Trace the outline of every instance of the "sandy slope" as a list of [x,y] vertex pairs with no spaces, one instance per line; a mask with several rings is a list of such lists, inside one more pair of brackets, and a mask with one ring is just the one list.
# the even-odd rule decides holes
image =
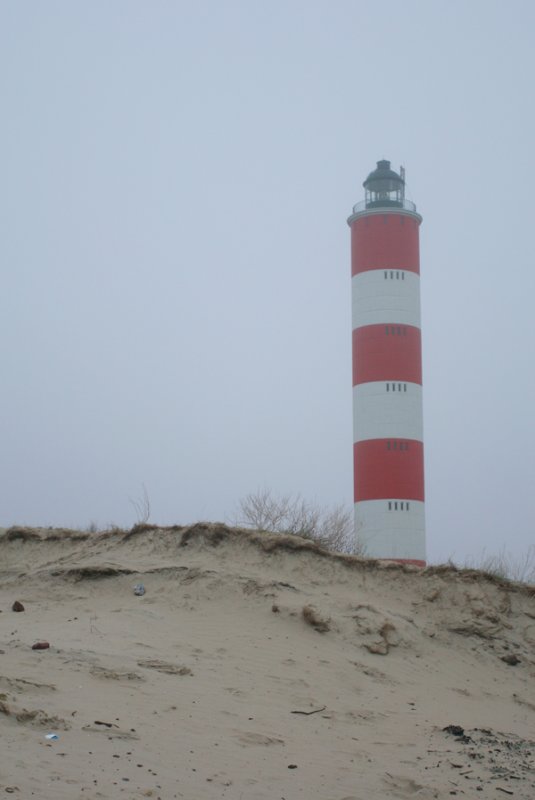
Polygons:
[[[1,737],[0,790],[21,798],[221,798],[236,800],[382,800],[386,798],[505,798],[532,800],[535,796],[535,591],[500,584],[476,573],[384,565],[324,553],[302,540],[249,533],[214,524],[102,534],[13,529],[0,535],[0,731]],[[463,726],[465,739],[442,730],[447,725]],[[34,652],[31,645],[44,638],[51,649]],[[133,585],[143,581],[147,594],[135,597]],[[25,605],[23,614],[10,610],[14,599]],[[520,660],[515,666],[501,660],[513,654]],[[56,731],[60,740],[49,743],[44,735]]]

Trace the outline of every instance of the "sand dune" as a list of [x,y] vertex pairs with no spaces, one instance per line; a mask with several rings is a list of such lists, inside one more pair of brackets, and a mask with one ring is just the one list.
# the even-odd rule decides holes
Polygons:
[[[535,798],[535,590],[498,581],[475,572],[438,568],[421,569],[328,554],[304,540],[230,529],[221,524],[161,529],[141,525],[131,531],[90,534],[73,531],[13,528],[0,534],[0,731],[1,735],[0,790],[21,798],[162,798],[253,800],[383,800],[387,798],[512,798],[528,800]],[[143,583],[147,593],[136,597],[133,586]],[[50,643],[49,649],[31,650],[37,641]],[[24,612],[11,611],[14,600],[23,603]]]

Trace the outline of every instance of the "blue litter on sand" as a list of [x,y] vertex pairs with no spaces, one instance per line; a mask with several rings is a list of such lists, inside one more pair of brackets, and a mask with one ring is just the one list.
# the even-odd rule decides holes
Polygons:
[[143,584],[139,583],[134,586],[134,594],[138,596],[143,596],[145,593],[145,588]]
[[48,733],[50,734],[46,734],[45,737],[48,740],[52,740],[54,741],[59,740],[59,736],[57,734],[53,733]]

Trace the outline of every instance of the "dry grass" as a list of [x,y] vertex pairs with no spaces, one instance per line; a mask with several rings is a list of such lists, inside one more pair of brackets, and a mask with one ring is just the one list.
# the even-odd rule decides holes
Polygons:
[[489,576],[503,580],[529,584],[535,584],[535,546],[532,545],[523,557],[516,557],[506,552],[504,548],[497,554],[486,554],[484,550],[481,557],[476,559],[474,558],[467,560],[464,565],[468,569],[475,569]]
[[43,539],[39,533],[38,530],[19,526],[13,526],[6,531],[5,538],[8,541],[37,541]]
[[84,541],[88,539],[90,535],[89,533],[71,529],[57,528],[35,528],[20,526],[13,526],[5,531],[5,539],[8,541],[21,541],[26,542],[43,541],[76,540]]
[[54,577],[59,577],[75,581],[100,579],[120,576],[125,575],[135,574],[137,570],[126,568],[98,565],[93,566],[69,568],[58,570],[53,570],[50,574]]
[[305,621],[318,632],[323,633],[330,630],[330,620],[326,618],[321,617],[313,606],[307,605],[302,608],[302,616]]

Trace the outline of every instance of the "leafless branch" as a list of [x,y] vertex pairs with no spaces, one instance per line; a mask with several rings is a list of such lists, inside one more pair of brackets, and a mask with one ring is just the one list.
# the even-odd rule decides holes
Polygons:
[[150,501],[145,484],[142,484],[142,493],[141,497],[135,498],[129,498],[130,502],[134,508],[137,516],[136,520],[136,524],[146,524],[150,518],[151,510]]

